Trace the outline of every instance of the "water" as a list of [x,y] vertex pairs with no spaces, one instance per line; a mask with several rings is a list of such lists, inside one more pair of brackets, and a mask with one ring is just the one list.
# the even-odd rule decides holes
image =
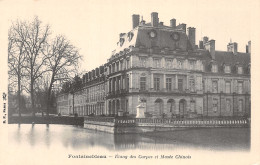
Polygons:
[[62,151],[84,151],[98,149],[104,149],[108,151],[114,151],[143,150],[174,150],[187,149],[202,150],[225,151],[250,151],[250,128],[207,128],[193,129],[179,131],[159,133],[133,134],[117,135],[85,129],[81,127],[65,125],[53,125],[37,124],[33,125],[27,124],[10,124],[8,127],[8,140],[9,146],[22,151],[25,147],[30,151],[36,151],[40,149],[45,149],[47,150],[54,149]]

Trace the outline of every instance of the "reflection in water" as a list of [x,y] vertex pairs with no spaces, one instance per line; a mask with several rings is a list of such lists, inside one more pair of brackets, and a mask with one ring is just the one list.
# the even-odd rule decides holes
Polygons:
[[49,129],[49,124],[46,124],[46,129],[45,133],[46,131],[45,136],[45,143],[48,148],[50,146],[50,142]]
[[34,126],[36,125],[32,124],[31,127],[31,129],[28,135],[28,137],[27,137],[32,147],[33,146],[35,145],[35,136],[38,135],[34,133],[36,133],[34,130]]
[[82,149],[90,149],[98,147],[104,148],[110,150],[146,149],[153,150],[157,150],[187,148],[191,148],[211,150],[244,150],[248,151],[250,148],[250,128],[214,128],[194,129],[161,133],[163,132],[139,134],[111,134],[92,130],[88,130],[78,126],[59,125],[27,124],[17,125],[12,123],[9,127],[9,142],[13,144],[25,145],[38,146],[49,148],[51,146],[62,148],[71,148],[75,150]]

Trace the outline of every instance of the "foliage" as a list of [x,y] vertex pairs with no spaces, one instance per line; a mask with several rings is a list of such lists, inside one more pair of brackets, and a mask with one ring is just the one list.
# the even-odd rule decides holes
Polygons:
[[58,35],[51,40],[50,25],[43,25],[41,21],[36,16],[32,22],[18,20],[10,26],[8,38],[9,42],[8,48],[9,84],[10,90],[17,91],[18,101],[18,110],[20,106],[20,96],[23,90],[30,94],[31,104],[34,116],[35,114],[35,104],[46,105],[47,113],[49,113],[49,107],[54,105],[53,101],[54,100],[55,91],[59,89],[58,85],[64,82],[69,82],[77,71],[77,67],[81,58],[78,49],[73,45],[63,35]]

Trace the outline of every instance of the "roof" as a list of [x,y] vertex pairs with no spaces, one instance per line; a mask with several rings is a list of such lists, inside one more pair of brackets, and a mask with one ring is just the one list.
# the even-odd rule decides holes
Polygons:
[[251,59],[250,54],[248,53],[243,53],[239,52],[235,55],[233,52],[223,51],[215,51],[215,60],[219,65],[226,64],[237,64],[246,66],[250,63]]
[[[161,49],[168,48],[169,50],[173,50],[177,49],[183,51],[191,50],[191,44],[185,32],[165,26],[161,25],[157,27],[153,27],[145,25],[146,26],[139,26],[134,29],[131,31],[125,34],[120,37],[122,42],[120,45],[120,39],[119,41],[116,48],[113,52],[113,54],[120,53],[118,52],[123,51],[131,46],[139,48],[139,47],[146,48],[156,48]],[[178,33],[180,38],[177,42],[173,38],[173,33]],[[157,35],[153,38],[150,37],[149,34],[151,31],[155,31]],[[133,34],[132,38],[130,40],[129,38],[129,34]]]

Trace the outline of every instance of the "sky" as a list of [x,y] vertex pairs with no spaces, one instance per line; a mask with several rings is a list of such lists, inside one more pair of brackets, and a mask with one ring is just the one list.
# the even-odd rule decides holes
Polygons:
[[253,3],[243,0],[216,1],[210,0],[156,0],[112,0],[108,1],[102,0],[57,0],[53,1],[47,0],[28,0],[20,1],[0,0],[0,13],[6,23],[1,27],[6,31],[12,22],[18,19],[25,20],[32,20],[34,16],[38,16],[41,21],[45,24],[50,24],[53,37],[59,34],[65,35],[74,45],[80,49],[80,54],[84,57],[80,66],[80,71],[89,71],[107,62],[119,39],[119,33],[124,33],[130,31],[132,26],[132,14],[140,14],[146,22],[150,22],[151,12],[158,12],[159,18],[166,25],[170,25],[170,19],[175,18],[177,25],[180,23],[186,23],[188,27],[196,27],[196,45],[203,36],[207,36],[211,39],[216,40],[216,50],[226,50],[226,46],[230,40],[238,43],[238,52],[245,52],[245,47],[248,41],[251,40],[252,10]]

